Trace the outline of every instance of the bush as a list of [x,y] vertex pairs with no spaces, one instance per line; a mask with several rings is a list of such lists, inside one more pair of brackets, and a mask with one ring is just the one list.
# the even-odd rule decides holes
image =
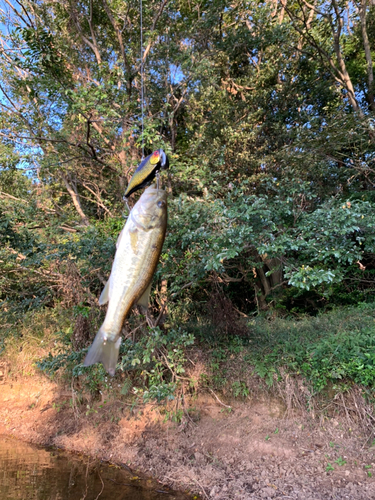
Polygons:
[[[161,401],[167,399],[174,399],[174,394],[184,372],[185,356],[185,348],[194,343],[194,337],[182,330],[176,330],[172,329],[166,332],[157,327],[150,330],[134,344],[128,337],[121,345],[119,362],[116,376],[119,380],[123,374],[128,374],[124,384],[129,385],[129,376],[133,381],[133,393],[142,396],[144,402],[152,400]],[[88,349],[84,348],[78,351],[72,351],[70,343],[55,354],[50,354],[36,364],[48,376],[53,377],[58,372],[65,377],[75,377],[85,389],[94,394],[102,390],[112,389],[112,378],[108,376],[101,364],[85,367],[81,364]],[[128,386],[126,393],[130,391]]]

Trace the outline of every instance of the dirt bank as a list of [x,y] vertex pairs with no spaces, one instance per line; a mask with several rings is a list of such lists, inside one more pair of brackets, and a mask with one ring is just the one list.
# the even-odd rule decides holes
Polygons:
[[162,407],[150,406],[133,408],[122,401],[76,405],[71,391],[63,390],[46,379],[33,378],[15,382],[5,381],[0,385],[0,433],[11,435],[34,443],[57,446],[120,463],[124,463],[155,477],[172,488],[196,492],[203,498],[222,500],[243,499],[297,499],[301,500],[336,499],[369,500],[375,498],[375,448],[358,427],[348,425],[345,417],[315,420],[296,414],[284,419],[285,409],[277,402],[256,400],[232,403],[231,410],[219,403],[212,393],[203,394],[191,402],[189,416],[184,415],[178,424],[167,419]]

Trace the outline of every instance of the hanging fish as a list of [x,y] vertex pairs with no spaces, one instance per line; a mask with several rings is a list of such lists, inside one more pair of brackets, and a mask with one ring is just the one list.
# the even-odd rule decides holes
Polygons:
[[109,279],[99,299],[99,304],[104,306],[108,301],[108,309],[104,320],[84,361],[84,365],[88,366],[101,361],[109,375],[114,375],[121,341],[120,335],[123,323],[133,305],[138,304],[147,308],[152,279],[157,265],[164,241],[167,224],[167,193],[153,185],[146,189],[134,206],[118,239],[116,252]]
[[126,191],[124,196],[126,200],[132,193],[133,193],[149,184],[161,170],[165,170],[169,168],[169,160],[167,155],[162,149],[158,149],[144,159],[142,161],[134,173],[129,183]]

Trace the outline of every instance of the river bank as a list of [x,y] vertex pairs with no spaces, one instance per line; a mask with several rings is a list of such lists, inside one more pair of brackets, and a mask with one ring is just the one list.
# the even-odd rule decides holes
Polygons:
[[166,494],[170,500],[191,500],[191,496],[162,487],[157,481],[139,474],[135,474],[131,471],[96,459],[86,455],[72,453],[55,447],[44,447],[36,445],[11,437],[0,436],[0,499],[5,500],[53,500],[93,500],[97,499],[124,500],[164,500]]
[[351,425],[344,416],[332,418],[312,418],[300,412],[285,415],[285,407],[278,402],[260,398],[242,401],[219,401],[216,394],[202,393],[189,403],[189,411],[176,423],[166,417],[165,408],[153,405],[132,407],[119,400],[112,400],[81,404],[74,401],[74,393],[42,377],[33,376],[10,380],[3,380],[0,386],[0,433],[38,444],[55,446],[127,466],[157,478],[162,484],[206,498],[219,500],[276,498],[314,500],[338,499],[369,500],[375,497],[375,445],[359,426]]

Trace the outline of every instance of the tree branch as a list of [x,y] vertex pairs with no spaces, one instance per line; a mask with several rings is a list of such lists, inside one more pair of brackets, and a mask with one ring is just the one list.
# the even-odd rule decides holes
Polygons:
[[[294,14],[287,6],[285,7],[289,17],[293,24],[294,29],[299,33],[317,50],[322,62],[326,61],[328,63],[328,67],[332,76],[346,89],[349,101],[355,111],[357,111],[363,118],[363,113],[356,99],[355,91],[348,72],[346,68],[345,62],[340,49],[340,39],[343,22],[337,5],[336,0],[331,0],[335,11],[337,24],[334,23],[331,15],[324,15],[329,21],[333,38],[333,46],[336,56],[338,67],[334,62],[331,56],[324,50],[311,33],[311,27],[306,18],[302,19]],[[298,26],[295,21],[297,21],[303,24],[303,29]],[[313,7],[310,3],[309,6]]]
[[84,225],[88,226],[89,225],[89,221],[82,209],[79,196],[76,190],[69,182],[67,177],[62,171],[58,171],[65,185],[67,190],[71,197],[74,205],[84,224]]
[[[112,217],[113,217],[113,215],[111,211],[105,206],[99,194],[95,193],[95,191],[90,188],[86,183],[82,181],[81,183],[83,187],[85,187],[89,192],[93,194],[97,201],[96,203]],[[86,198],[90,201],[93,201],[89,199],[91,198]]]
[[0,197],[6,197],[16,201],[21,201],[25,203],[29,203],[26,200],[15,197],[7,193],[0,191]]
[[132,78],[131,73],[131,69],[125,50],[122,35],[119,27],[117,22],[114,17],[108,4],[107,0],[103,0],[104,8],[111,22],[116,34],[120,48],[121,55],[125,65],[126,71],[128,75],[127,84],[127,90],[129,97],[131,94],[131,84]]
[[364,48],[367,65],[368,87],[368,98],[369,106],[372,111],[375,111],[374,92],[374,85],[373,66],[370,46],[367,32],[366,21],[366,16],[367,0],[361,0],[361,4],[359,10],[359,14],[361,22],[361,29]]
[[[151,33],[155,30],[157,23],[166,5],[168,0],[162,0],[159,10],[156,15],[153,21],[153,22],[151,29]],[[144,52],[142,62],[144,63],[151,48],[153,43],[152,38],[151,38]]]
[[79,21],[77,12],[75,10],[73,5],[72,5],[70,13],[72,19],[76,27],[78,33],[84,43],[89,46],[94,53],[98,64],[102,63],[100,53],[97,46],[95,35],[93,31],[92,24],[92,1],[90,1],[90,13],[89,22],[90,30],[93,41],[92,43],[83,33],[83,31]]

